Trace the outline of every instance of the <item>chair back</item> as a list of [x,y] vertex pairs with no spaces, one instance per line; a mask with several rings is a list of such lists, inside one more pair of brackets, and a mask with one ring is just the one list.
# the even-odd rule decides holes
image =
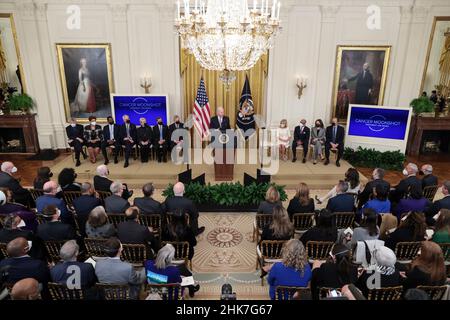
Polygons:
[[189,244],[187,241],[179,242],[170,242],[166,241],[161,243],[161,247],[167,244],[171,244],[175,249],[174,261],[175,260],[184,260],[187,267],[187,265],[189,258],[190,249]]
[[421,241],[416,241],[418,242],[400,242],[396,244],[395,250],[395,254],[398,262],[407,262],[411,261],[416,257],[421,246]]
[[48,289],[50,293],[52,300],[81,300],[85,299],[83,290],[79,289],[70,289],[65,285],[57,283],[53,283],[51,282],[49,283],[48,284]]
[[122,254],[122,260],[126,261],[132,264],[139,265],[143,265],[143,264],[147,259],[147,255],[146,246],[143,244],[122,244],[123,249]]
[[53,240],[51,241],[45,241],[44,243],[48,257],[51,263],[52,262],[56,263],[56,262],[60,261],[60,257],[59,253],[61,248],[67,240]]
[[308,241],[306,245],[306,247],[308,259],[313,260],[325,260],[329,257],[329,253],[330,253],[334,245],[334,243],[329,241]]
[[99,283],[95,285],[99,292],[105,300],[131,300],[130,293],[130,289],[129,285],[125,285],[105,284],[99,284]]
[[447,286],[445,285],[441,286],[417,286],[417,290],[418,289],[425,291],[427,293],[431,300],[442,300],[443,297],[447,289]]
[[114,229],[115,227],[117,230],[117,226],[122,222],[124,222],[128,219],[126,219],[126,215],[123,213],[107,213],[108,221],[110,223],[114,225]]
[[288,241],[284,240],[262,240],[260,244],[260,249],[262,256],[263,259],[281,259],[281,256],[283,245]]
[[433,201],[438,189],[438,185],[433,185],[435,186],[428,186],[424,188],[423,189],[423,196],[431,202],[433,202]]
[[336,212],[335,214],[334,212],[335,225],[337,229],[345,229],[350,228],[354,225],[353,224],[355,217],[355,213],[353,212]]
[[163,300],[183,300],[183,290],[180,284],[178,283],[174,283],[176,284],[146,284],[145,290],[147,295],[150,294],[158,294],[161,298]]
[[401,286],[398,286],[394,287],[389,287],[369,290],[368,293],[367,300],[376,300],[381,301],[396,300],[400,300],[402,295],[403,287]]
[[106,198],[112,195],[113,194],[109,191],[96,191],[100,200],[101,200],[101,201],[104,206],[105,200]]
[[313,226],[314,222],[314,213],[297,213],[293,215],[293,221],[294,227],[296,232],[300,232],[305,231],[309,229]]
[[36,213],[36,217],[38,224],[43,224],[47,222],[46,218],[44,217],[45,216],[39,213]]
[[33,200],[36,201],[37,198],[44,195],[44,191],[39,189],[28,189],[30,193]]
[[261,230],[272,222],[273,218],[271,214],[256,214],[256,215],[255,219],[257,228]]
[[67,206],[72,206],[73,202],[73,200],[81,196],[82,195],[81,191],[64,191],[63,194],[63,198]]
[[[166,219],[167,225],[171,225],[172,223],[172,219],[174,215],[172,212],[167,212],[166,215]],[[186,224],[189,225],[190,225],[189,215],[186,212],[184,215],[186,220]]]
[[2,254],[4,258],[8,258],[9,256],[6,249],[7,247],[7,243],[0,243],[0,251]]
[[106,257],[107,255],[104,249],[105,249],[105,244],[107,240],[108,239],[96,238],[85,238],[84,241],[85,247],[87,251],[88,256],[91,257]]
[[139,220],[140,224],[145,226],[148,227],[152,227],[154,236],[159,236],[161,231],[161,216],[158,214],[140,214],[139,216]]
[[295,299],[302,300],[311,300],[311,291],[309,288],[301,287],[281,286],[277,286],[276,289],[275,300],[294,300],[294,296],[297,292],[298,297]]

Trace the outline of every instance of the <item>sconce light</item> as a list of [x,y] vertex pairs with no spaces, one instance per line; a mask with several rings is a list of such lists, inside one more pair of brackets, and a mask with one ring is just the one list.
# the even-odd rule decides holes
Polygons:
[[144,88],[146,94],[150,93],[150,89],[152,85],[151,77],[149,76],[142,76],[140,81],[140,85],[143,89]]
[[303,94],[303,88],[304,90],[307,86],[307,77],[305,76],[298,76],[297,75],[296,80],[297,78],[296,85],[298,89],[298,99],[301,99],[301,97]]

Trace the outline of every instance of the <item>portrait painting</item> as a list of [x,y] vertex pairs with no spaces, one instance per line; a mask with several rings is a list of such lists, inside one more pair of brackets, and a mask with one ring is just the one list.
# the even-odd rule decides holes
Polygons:
[[333,116],[338,118],[339,122],[345,123],[347,118],[349,106],[350,104],[367,105],[382,105],[384,96],[385,87],[390,55],[390,46],[379,46],[375,47],[369,46],[338,46],[337,51],[336,66],[333,97]]
[[110,44],[57,44],[57,52],[63,92],[65,110],[67,121],[74,117],[78,119],[80,123],[87,123],[90,115],[96,116],[98,122],[106,122],[106,117],[112,114],[110,98],[110,93],[114,92],[113,85]]

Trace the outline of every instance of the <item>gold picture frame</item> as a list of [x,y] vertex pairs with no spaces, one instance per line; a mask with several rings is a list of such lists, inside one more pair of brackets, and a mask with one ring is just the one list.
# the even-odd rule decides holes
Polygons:
[[27,92],[26,86],[26,83],[23,66],[21,56],[18,39],[17,32],[15,25],[13,13],[0,13],[0,19],[9,19],[9,22],[11,27],[12,35],[14,42],[16,56],[17,60],[17,64],[19,68],[20,76],[20,83],[23,94]]
[[112,109],[110,96],[114,91],[111,51],[111,45],[108,43],[70,43],[57,43],[56,46],[58,63],[60,75],[61,87],[63,92],[64,106],[67,122],[69,122],[70,118],[75,117],[79,123],[88,123],[88,119],[90,115],[96,116],[99,123],[106,123],[107,116],[112,115]]
[[[348,108],[348,104],[377,105],[382,105],[384,99],[385,89],[390,59],[391,46],[356,46],[338,45],[336,53],[336,63],[332,97],[333,117],[337,117],[339,122],[345,124],[347,120]],[[369,66],[368,73],[363,73],[363,65],[367,62]],[[370,90],[367,89],[370,85]]]

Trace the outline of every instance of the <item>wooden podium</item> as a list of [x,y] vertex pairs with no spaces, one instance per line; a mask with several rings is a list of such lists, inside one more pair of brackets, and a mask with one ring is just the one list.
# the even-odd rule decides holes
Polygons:
[[[234,176],[234,163],[235,149],[220,148],[216,148],[214,151],[214,159],[215,181],[232,181]],[[232,153],[233,156],[231,157],[232,161],[227,161],[227,154]]]

